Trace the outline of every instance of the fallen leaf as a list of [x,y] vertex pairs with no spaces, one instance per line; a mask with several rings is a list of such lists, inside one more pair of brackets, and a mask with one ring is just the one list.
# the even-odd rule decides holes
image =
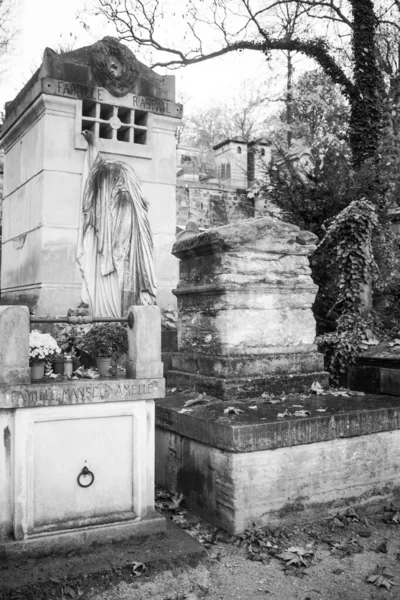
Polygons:
[[187,525],[188,524],[187,520],[183,514],[178,514],[180,515],[173,515],[171,518],[172,522],[181,526],[183,525]]
[[292,414],[297,417],[305,417],[311,415],[311,413],[309,411],[305,410],[299,410],[301,411],[296,411]]
[[283,412],[285,413],[278,413],[277,417],[280,418],[291,417],[292,415],[287,409]]
[[143,563],[139,562],[134,562],[132,565],[132,570],[133,574],[137,577],[142,576],[146,570],[146,566]]
[[374,573],[368,576],[366,581],[372,584],[377,587],[385,587],[389,592],[392,586],[396,585],[392,579],[393,575],[386,571],[386,567],[380,567],[378,564]]
[[239,414],[243,412],[245,412],[244,411],[238,408],[234,407],[230,406],[232,407],[227,407],[224,411],[223,410],[224,414]]
[[186,497],[182,494],[172,494],[168,492],[157,492],[157,498],[156,507],[160,510],[168,511],[173,512],[177,512],[178,510],[182,510],[181,503]]
[[307,567],[307,563],[305,559],[312,556],[314,554],[312,550],[308,550],[301,547],[294,546],[289,548],[285,551],[275,556],[280,559],[285,561],[287,566],[303,566]]
[[195,405],[200,404],[202,404],[210,402],[210,399],[206,398],[206,394],[204,393],[196,397],[196,398],[188,400],[184,403],[184,408]]
[[255,405],[253,406],[249,406],[249,409],[256,410],[259,408]]
[[319,395],[324,395],[326,392],[318,381],[316,381],[312,383],[310,388],[310,392]]
[[65,586],[63,589],[63,593],[71,597],[71,598],[75,598],[76,596],[76,592],[70,587],[69,586]]
[[180,414],[189,413],[193,411],[193,409],[182,408],[180,411],[177,412]]
[[380,544],[374,549],[374,552],[379,553],[387,553],[388,551],[387,542],[385,541]]
[[49,577],[49,580],[53,582],[54,583],[60,583],[60,580],[57,578],[53,577]]
[[339,518],[335,517],[332,521],[332,524],[335,526],[343,528],[345,526],[344,524]]

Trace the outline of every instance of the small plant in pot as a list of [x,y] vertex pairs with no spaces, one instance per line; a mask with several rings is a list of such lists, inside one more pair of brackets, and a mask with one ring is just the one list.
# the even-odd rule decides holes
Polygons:
[[128,352],[128,340],[126,327],[118,323],[107,323],[103,324],[94,325],[83,335],[79,344],[79,349],[91,355],[96,358],[97,368],[101,376],[109,376],[111,373],[111,366],[116,365],[119,357]]
[[31,376],[32,380],[41,380],[44,376],[46,361],[52,360],[55,356],[61,352],[61,351],[55,339],[49,333],[42,333],[34,329],[29,335],[29,354],[31,370]]

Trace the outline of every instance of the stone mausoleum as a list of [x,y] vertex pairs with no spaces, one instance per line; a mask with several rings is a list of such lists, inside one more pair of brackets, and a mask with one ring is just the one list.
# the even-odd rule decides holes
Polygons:
[[45,49],[42,65],[13,101],[6,104],[6,116],[1,135],[1,143],[4,149],[4,193],[1,278],[3,304],[26,304],[39,315],[63,315],[71,308],[79,307],[82,297],[82,276],[77,261],[78,233],[82,210],[82,191],[85,181],[85,167],[91,149],[83,132],[89,132],[97,151],[104,158],[118,161],[134,170],[139,180],[148,209],[148,215],[154,243],[155,278],[157,282],[157,302],[162,307],[172,300],[171,291],[177,280],[177,260],[170,254],[175,237],[175,144],[175,131],[182,114],[182,106],[175,103],[175,77],[158,75],[137,60],[129,49],[112,38],[105,38],[94,45],[59,55],[50,49]]

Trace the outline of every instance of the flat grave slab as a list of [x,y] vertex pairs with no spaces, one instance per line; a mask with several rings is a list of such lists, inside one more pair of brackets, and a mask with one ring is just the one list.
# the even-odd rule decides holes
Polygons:
[[[188,507],[230,532],[239,532],[254,523],[265,524],[278,520],[289,513],[300,519],[316,518],[340,507],[388,497],[400,486],[400,399],[393,396],[361,395],[342,396],[293,395],[275,404],[268,403],[268,399],[254,398],[231,402],[216,400],[184,407],[193,395],[180,394],[156,401],[156,483],[185,494]],[[244,411],[237,414],[224,413],[228,406]],[[288,417],[278,417],[287,411]],[[295,416],[296,411],[307,416]]]

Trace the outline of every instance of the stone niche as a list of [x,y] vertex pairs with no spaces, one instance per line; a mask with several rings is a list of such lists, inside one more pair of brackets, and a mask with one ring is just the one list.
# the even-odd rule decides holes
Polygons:
[[221,398],[242,397],[267,391],[275,392],[306,391],[314,380],[323,381],[328,377],[323,368],[323,355],[317,352],[314,342],[316,333],[312,307],[317,289],[311,278],[308,256],[315,248],[316,236],[297,227],[272,217],[263,217],[213,229],[177,242],[173,248],[173,254],[180,259],[180,277],[178,287],[174,292],[178,300],[178,351],[172,356],[172,369],[168,374],[168,384],[190,384],[201,390]]
[[41,66],[13,101],[6,104],[6,115],[1,134],[1,144],[4,149],[4,191],[1,274],[3,304],[26,304],[40,316],[52,315],[60,316],[80,304],[82,280],[76,257],[82,181],[87,143],[81,132],[88,129],[93,133],[99,150],[105,157],[118,159],[133,167],[142,185],[143,192],[149,203],[149,218],[154,241],[155,269],[158,288],[158,302],[161,307],[174,300],[171,291],[177,281],[177,260],[169,253],[175,239],[175,186],[176,180],[175,131],[182,114],[182,106],[175,103],[175,80],[173,76],[159,76],[137,60],[129,49],[110,37],[90,46],[59,55],[46,48]]

